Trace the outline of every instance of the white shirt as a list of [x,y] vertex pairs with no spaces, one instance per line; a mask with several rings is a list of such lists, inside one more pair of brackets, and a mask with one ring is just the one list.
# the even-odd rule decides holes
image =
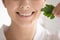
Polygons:
[[[39,27],[39,24],[36,28],[36,33],[33,40],[60,40],[60,38],[58,34],[55,34],[51,33],[51,32],[40,25]],[[7,28],[6,24],[5,26],[4,24],[3,26],[0,30],[0,40],[6,40],[6,38],[4,34],[4,32]]]

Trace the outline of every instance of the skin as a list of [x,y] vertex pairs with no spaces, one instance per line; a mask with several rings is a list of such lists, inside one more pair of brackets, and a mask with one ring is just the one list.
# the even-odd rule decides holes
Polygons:
[[[45,4],[45,0],[3,0],[3,1],[5,8],[7,8],[8,13],[11,18],[11,22],[12,21],[10,26],[8,30],[6,32],[5,30],[5,35],[7,40],[32,40],[34,37],[34,35],[36,31],[35,27],[35,23],[37,19],[37,17],[38,19],[41,13],[40,12],[41,9],[44,5]],[[28,13],[28,15],[31,11],[32,13],[34,10],[34,14],[31,16],[26,17],[17,15],[16,11],[17,12],[18,12],[22,14],[24,13],[24,14]]]
[[55,8],[54,8],[53,12],[55,16],[60,18],[60,4],[59,2]]
[[[45,0],[3,0],[3,1],[5,8],[7,8],[8,13],[11,18],[11,22],[12,21],[10,26],[8,30],[6,32],[5,30],[5,35],[7,40],[32,40],[36,31],[35,27],[35,23],[38,17],[40,16],[41,12],[42,11],[40,11],[43,6],[44,6],[45,2]],[[33,15],[28,17],[24,17],[18,16],[16,12],[22,13],[20,14],[27,13],[31,12],[34,11],[34,14]],[[54,12],[54,16],[55,15],[60,13],[59,11],[60,9],[59,10],[58,7],[60,8],[60,6],[59,6],[60,4],[58,5],[56,6],[53,11]],[[55,11],[56,10],[58,11]],[[56,14],[56,12],[57,12],[57,13]]]

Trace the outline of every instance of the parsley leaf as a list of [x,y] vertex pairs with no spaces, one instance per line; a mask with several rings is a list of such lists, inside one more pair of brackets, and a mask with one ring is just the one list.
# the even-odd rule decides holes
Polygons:
[[40,10],[44,12],[43,15],[44,15],[50,18],[50,19],[54,19],[55,17],[53,13],[52,12],[55,7],[52,5],[45,4],[47,5],[43,8]]

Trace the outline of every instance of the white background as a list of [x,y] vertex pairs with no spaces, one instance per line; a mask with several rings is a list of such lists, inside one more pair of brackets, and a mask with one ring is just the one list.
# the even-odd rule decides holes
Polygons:
[[[44,22],[43,25],[44,23],[43,27],[44,26],[50,30],[57,30],[58,29],[59,31],[60,27],[60,18],[58,18],[56,17],[55,19],[51,20],[48,18],[44,16],[42,16],[43,22]],[[2,4],[1,0],[0,1],[0,28],[3,24],[8,25],[10,25],[11,21],[10,22],[10,17],[9,17],[7,12],[3,5],[3,2]],[[60,0],[45,0],[48,2],[46,3],[52,4],[56,6],[60,1]]]

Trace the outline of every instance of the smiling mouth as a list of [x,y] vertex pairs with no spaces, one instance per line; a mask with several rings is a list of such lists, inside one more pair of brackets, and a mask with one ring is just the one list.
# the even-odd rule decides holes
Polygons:
[[36,12],[34,11],[30,13],[23,13],[25,14],[18,12],[16,12],[16,14],[22,17],[30,17],[31,16]]

